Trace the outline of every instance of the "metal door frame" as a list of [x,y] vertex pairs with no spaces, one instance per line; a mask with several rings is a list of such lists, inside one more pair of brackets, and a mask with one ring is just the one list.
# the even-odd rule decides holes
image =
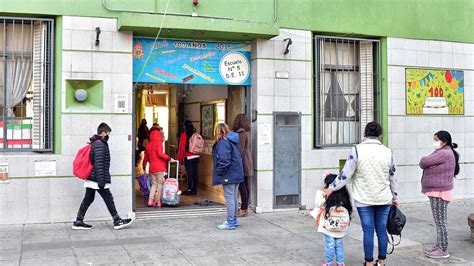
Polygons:
[[[273,193],[272,197],[273,201],[273,208],[278,209],[291,208],[300,207],[302,203],[302,186],[301,188],[302,182],[302,164],[301,162],[302,158],[301,153],[302,151],[301,146],[302,140],[301,131],[302,133],[301,124],[301,112],[273,112],[273,135],[272,139],[273,143],[273,181],[272,179],[273,185]],[[277,197],[275,188],[276,184],[275,179],[276,181],[276,172],[275,168],[276,156],[275,149],[276,141],[275,143],[276,137],[276,117],[280,115],[297,115],[298,117],[298,142],[299,152],[298,157],[298,170],[299,168],[298,175],[298,201],[299,201],[298,205],[276,205],[276,197]],[[294,125],[287,127],[295,127]]]
[[132,89],[133,93],[132,104],[132,136],[131,134],[132,140],[132,151],[131,156],[132,156],[131,160],[132,172],[131,180],[132,186],[132,212],[136,212],[136,190],[135,185],[136,167],[135,163],[136,147],[136,139],[137,135],[136,118],[137,117],[136,110],[136,99],[137,95],[138,83],[132,82]]

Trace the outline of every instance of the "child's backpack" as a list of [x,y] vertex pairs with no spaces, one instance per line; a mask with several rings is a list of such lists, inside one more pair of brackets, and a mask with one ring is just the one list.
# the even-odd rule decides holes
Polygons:
[[92,142],[86,146],[80,149],[77,153],[75,158],[73,162],[73,175],[83,180],[87,180],[93,169],[93,166],[90,160],[90,154],[92,146]]
[[189,143],[189,152],[198,154],[203,152],[204,144],[204,140],[202,136],[197,133],[194,133],[191,137]]
[[179,189],[179,184],[177,179],[173,178],[168,178],[164,183],[162,195],[162,203],[166,205],[170,205],[175,206],[179,204],[180,200],[180,195],[178,195]]
[[329,217],[325,217],[324,222],[324,228],[331,232],[341,232],[346,231],[346,230],[350,223],[350,216],[348,210],[344,207],[340,206],[338,207],[331,207],[329,211]]

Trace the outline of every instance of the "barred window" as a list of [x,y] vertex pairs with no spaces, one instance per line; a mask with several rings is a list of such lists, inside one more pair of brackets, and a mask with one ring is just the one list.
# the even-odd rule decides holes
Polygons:
[[361,141],[363,134],[364,126],[369,122],[377,120],[380,108],[378,108],[380,91],[379,69],[379,46],[378,41],[358,39],[316,36],[315,41],[315,114],[315,147],[352,145]]
[[47,19],[0,17],[0,109],[1,113],[0,122],[0,150],[27,150],[52,151],[52,84],[53,20]]

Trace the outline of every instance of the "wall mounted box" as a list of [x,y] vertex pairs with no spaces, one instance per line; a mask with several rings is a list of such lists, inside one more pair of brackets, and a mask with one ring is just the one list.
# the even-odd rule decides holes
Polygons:
[[[103,91],[103,80],[66,80],[66,109],[72,111],[86,111],[103,110],[103,98],[104,100]],[[76,91],[82,89],[87,92],[87,99],[84,101],[80,101],[76,100],[75,95]]]

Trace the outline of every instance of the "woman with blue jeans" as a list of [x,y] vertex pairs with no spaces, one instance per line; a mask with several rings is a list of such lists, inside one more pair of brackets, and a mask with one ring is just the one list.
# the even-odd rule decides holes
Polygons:
[[234,230],[239,224],[237,219],[238,211],[238,199],[239,185],[243,180],[244,175],[243,170],[243,166],[240,151],[238,146],[239,140],[238,134],[230,131],[229,127],[224,123],[219,123],[216,128],[215,133],[216,138],[213,147],[212,155],[213,157],[213,173],[212,186],[223,185],[225,199],[226,201],[227,213],[227,217],[223,224],[218,225],[218,229],[225,230]]
[[389,211],[392,204],[397,205],[397,182],[395,174],[395,165],[393,160],[392,151],[381,143],[382,127],[376,122],[369,122],[365,129],[365,140],[361,143],[353,147],[350,155],[345,164],[343,169],[333,183],[328,187],[328,193],[338,190],[346,185],[349,179],[351,179],[352,196],[353,196],[360,218],[364,236],[363,240],[365,265],[373,266],[374,232],[375,230],[378,240],[378,259],[374,265],[384,265],[387,252],[388,238],[386,229]]

